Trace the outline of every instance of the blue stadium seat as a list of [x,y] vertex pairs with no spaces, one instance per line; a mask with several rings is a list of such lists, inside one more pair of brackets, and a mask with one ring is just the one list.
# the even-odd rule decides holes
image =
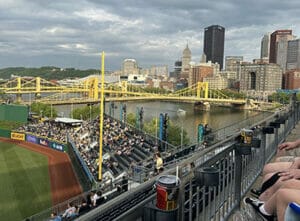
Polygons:
[[300,205],[294,202],[293,202],[289,204],[286,210],[285,215],[285,219],[283,220],[288,221],[299,221],[300,219]]

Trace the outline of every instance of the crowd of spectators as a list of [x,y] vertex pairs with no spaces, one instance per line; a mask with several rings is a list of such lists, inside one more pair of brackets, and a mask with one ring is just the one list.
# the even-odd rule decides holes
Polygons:
[[[142,134],[135,133],[133,129],[122,123],[107,116],[104,117],[103,136],[103,173],[107,171],[114,177],[116,177],[125,171],[129,174],[134,165],[150,167],[154,162],[153,155],[157,150],[157,146],[148,140],[145,140]],[[99,116],[97,118],[91,121],[83,121],[81,125],[75,127],[53,121],[45,121],[37,123],[33,123],[22,126],[17,129],[16,131],[30,133],[41,137],[45,137],[56,141],[66,143],[67,135],[72,139],[78,152],[93,176],[97,180],[98,176],[99,160]]]
[[48,120],[50,121],[46,121],[24,125],[18,128],[17,131],[31,133],[42,137],[46,137],[50,139],[64,143],[66,142],[66,138],[67,130],[72,127],[65,125],[67,124],[59,123],[54,121]]
[[[134,133],[132,129],[118,121],[108,117],[104,117],[103,136],[103,165],[104,171],[110,171],[115,177],[124,171],[128,171],[133,164],[137,164],[145,166],[153,154],[158,149],[155,145],[147,143],[142,135]],[[82,127],[73,130],[70,134],[83,159],[94,176],[94,177],[98,177],[99,155],[99,118],[97,118],[92,121],[83,122]]]
[[54,212],[51,215],[50,221],[71,221],[97,207],[103,204],[109,200],[116,197],[117,196],[124,192],[128,191],[128,178],[124,175],[121,180],[113,191],[107,194],[102,194],[104,193],[100,190],[93,190],[88,193],[84,194],[86,195],[81,196],[81,198],[74,202],[69,202],[66,209],[62,212],[58,213]]

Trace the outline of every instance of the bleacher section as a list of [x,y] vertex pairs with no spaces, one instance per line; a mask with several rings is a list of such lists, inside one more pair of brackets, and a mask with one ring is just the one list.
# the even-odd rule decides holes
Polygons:
[[[104,122],[103,155],[108,156],[103,161],[103,172],[109,171],[115,178],[124,171],[129,173],[132,168],[132,165],[149,165],[153,160],[153,156],[156,149],[155,144],[149,139],[145,140],[142,135],[136,133],[129,127],[105,115]],[[74,131],[71,134],[71,138],[74,142],[83,160],[92,173],[96,181],[98,176],[99,142],[99,120],[98,118],[90,122],[84,122],[79,130]]]
[[[154,153],[159,150],[154,139],[152,140],[140,131],[138,131],[133,128],[107,116],[104,117],[103,150],[102,178],[101,182],[95,185],[108,196],[107,201],[120,194],[117,190],[116,180],[120,179],[124,174],[132,176],[128,178],[134,183],[136,182],[141,183],[153,177],[154,173]],[[78,177],[89,181],[85,186],[84,190],[90,190],[93,185],[98,179],[99,140],[99,118],[94,119],[96,120],[83,122],[80,127],[72,128],[67,128],[66,134],[60,133],[61,137],[68,137],[69,149],[68,153],[74,163],[73,167],[78,173]],[[189,147],[173,148],[171,152],[163,152],[164,163],[170,165],[182,158],[189,156],[194,152],[196,145]],[[114,212],[118,215],[126,210],[127,206],[120,210],[122,211]],[[52,130],[46,124],[43,131]],[[131,204],[136,204],[135,200],[129,200]],[[30,128],[35,126],[32,124]],[[43,125],[38,126],[43,128]]]

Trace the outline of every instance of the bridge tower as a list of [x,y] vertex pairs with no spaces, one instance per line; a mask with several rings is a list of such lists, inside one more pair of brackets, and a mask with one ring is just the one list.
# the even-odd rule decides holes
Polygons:
[[41,96],[41,92],[40,94],[41,90],[41,86],[40,84],[41,82],[41,78],[40,77],[36,77],[36,87],[35,96],[36,98],[40,98]]
[[98,100],[98,94],[99,96],[98,91],[98,77],[95,77],[93,81],[93,92],[94,92],[93,96],[94,100]]
[[207,100],[208,96],[208,82],[197,82],[197,98],[200,98],[201,96],[201,91],[204,90],[204,98],[206,98]]
[[127,89],[127,84],[128,86],[127,81],[122,81],[121,84],[121,89],[124,97],[125,95],[126,97]]
[[21,103],[22,102],[22,98],[21,89],[22,88],[21,83],[21,77],[18,77],[17,80],[17,88],[16,88],[18,93],[16,94],[16,98],[17,102]]
[[89,88],[88,98],[91,99],[97,100],[99,98],[98,95],[99,90],[98,89],[98,78],[96,77],[92,77],[94,78],[90,78],[86,81],[85,82],[85,88]]

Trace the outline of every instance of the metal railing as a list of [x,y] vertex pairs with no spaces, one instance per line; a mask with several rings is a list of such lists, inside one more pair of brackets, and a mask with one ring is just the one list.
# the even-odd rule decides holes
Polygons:
[[[200,151],[189,158],[177,163],[179,170],[179,175],[181,180],[180,189],[180,195],[178,211],[178,220],[227,220],[230,215],[239,207],[241,200],[262,171],[264,164],[270,160],[275,153],[278,145],[294,127],[299,120],[300,112],[299,104],[293,104],[287,109],[270,115],[261,120],[251,125],[250,128],[256,128],[255,133],[257,137],[261,140],[260,148],[252,148],[250,155],[240,155],[236,139],[239,134],[239,132],[210,147]],[[143,210],[151,201],[155,206],[155,192],[151,191],[153,185],[156,181],[156,177],[151,179],[131,191],[88,213],[76,219],[79,220],[141,220]],[[193,174],[200,168],[212,166],[219,169],[219,175],[220,181],[218,186],[197,186]],[[274,134],[265,134],[261,128],[268,126],[270,122],[277,119],[281,112],[287,112],[287,118],[283,124],[278,128],[274,128]],[[175,166],[167,170],[162,174],[171,174],[175,175],[176,170]],[[193,162],[197,169],[192,172],[188,166]],[[113,210],[114,216],[110,215]]]

